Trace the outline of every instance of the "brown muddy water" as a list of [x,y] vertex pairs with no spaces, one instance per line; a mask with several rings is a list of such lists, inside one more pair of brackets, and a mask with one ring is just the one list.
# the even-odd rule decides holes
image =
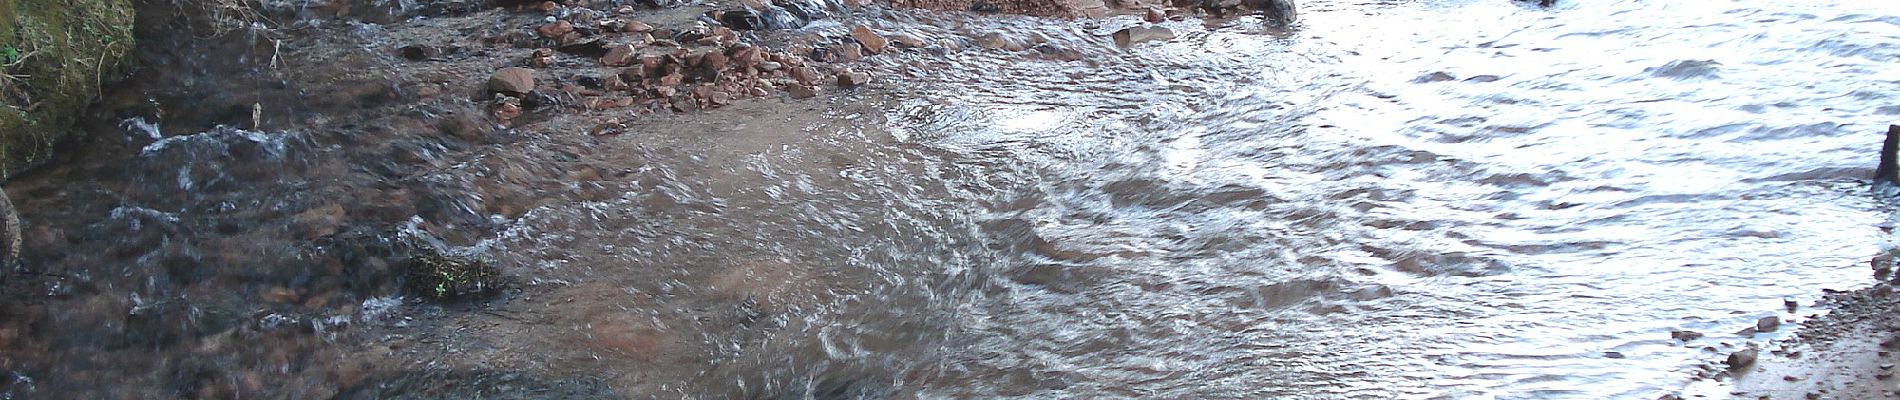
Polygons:
[[[991,34],[1029,49],[916,52],[870,59],[879,84],[809,100],[765,99],[704,113],[642,118],[620,136],[588,136],[585,122],[552,117],[513,129],[489,130],[467,98],[414,99],[412,81],[473,88],[486,75],[360,66],[397,84],[338,95],[264,86],[256,97],[280,104],[260,129],[168,127],[161,116],[97,122],[85,153],[7,186],[27,220],[28,262],[7,277],[0,340],[7,398],[1577,398],[1653,398],[1678,391],[1727,351],[1779,337],[1730,333],[1826,289],[1868,285],[1865,259],[1892,244],[1890,207],[1867,183],[1884,127],[1900,116],[1900,6],[1879,1],[1561,2],[1553,10],[1504,1],[1306,1],[1297,30],[1273,33],[1257,20],[1168,22],[1177,39],[1118,50],[1107,36],[1134,18],[1080,21],[865,10],[862,22],[889,31],[970,42]],[[424,232],[463,252],[491,257],[517,285],[491,301],[443,304],[415,300],[396,285],[402,237]],[[339,41],[371,54],[437,26],[328,26]],[[275,80],[349,88],[354,77],[259,71]],[[1709,337],[1684,344],[1670,330],[1704,331]],[[837,33],[850,25],[822,21],[805,30]]]

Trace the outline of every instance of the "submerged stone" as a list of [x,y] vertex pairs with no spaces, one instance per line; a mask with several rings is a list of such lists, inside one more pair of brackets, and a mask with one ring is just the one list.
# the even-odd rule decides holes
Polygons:
[[489,258],[475,255],[460,255],[450,254],[437,245],[419,242],[414,247],[408,260],[404,264],[406,281],[405,286],[412,294],[439,300],[463,299],[493,295],[506,285],[506,280]]

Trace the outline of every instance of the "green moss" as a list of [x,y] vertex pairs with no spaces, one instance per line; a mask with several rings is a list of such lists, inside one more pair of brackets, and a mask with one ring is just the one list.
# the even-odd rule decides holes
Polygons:
[[43,163],[51,158],[54,144],[71,135],[74,124],[106,83],[125,69],[125,61],[133,46],[132,28],[134,13],[131,0],[0,0],[0,62],[0,105],[0,179],[7,179],[23,170]]

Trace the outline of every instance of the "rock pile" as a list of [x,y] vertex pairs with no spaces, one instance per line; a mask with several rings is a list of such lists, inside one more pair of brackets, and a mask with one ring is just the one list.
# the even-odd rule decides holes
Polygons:
[[[873,75],[838,65],[908,47],[904,43],[921,41],[906,36],[895,40],[866,26],[855,26],[847,35],[822,39],[810,45],[790,45],[776,49],[753,44],[753,35],[734,30],[727,22],[746,21],[742,12],[713,11],[680,27],[662,27],[632,19],[634,10],[623,6],[612,13],[548,2],[527,10],[547,14],[546,18],[522,28],[528,39],[511,41],[517,46],[536,46],[517,66],[496,70],[485,83],[483,93],[490,97],[490,114],[499,121],[518,119],[525,110],[556,103],[592,110],[630,109],[636,114],[664,111],[684,112],[728,106],[736,101],[784,93],[793,98],[811,98],[830,86],[850,88],[872,83]],[[430,57],[409,57],[413,50],[405,50],[405,58],[416,60]],[[744,29],[759,28],[752,20]]]

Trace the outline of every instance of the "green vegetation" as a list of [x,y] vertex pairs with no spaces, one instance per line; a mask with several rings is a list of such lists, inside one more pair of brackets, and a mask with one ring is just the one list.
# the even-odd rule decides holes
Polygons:
[[127,69],[125,61],[132,50],[134,13],[131,0],[0,0],[0,181],[49,160],[54,144],[71,134],[75,122],[99,93],[100,88]]

